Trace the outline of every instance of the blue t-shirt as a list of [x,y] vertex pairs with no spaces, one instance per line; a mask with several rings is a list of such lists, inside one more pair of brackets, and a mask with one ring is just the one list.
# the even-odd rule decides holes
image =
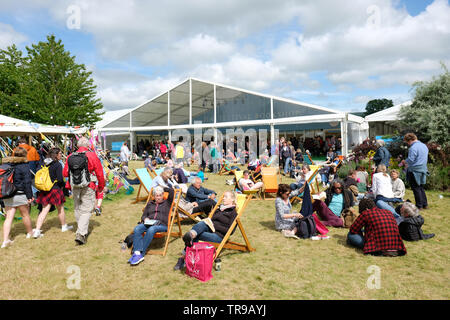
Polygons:
[[330,203],[329,203],[328,207],[336,216],[340,217],[342,211],[344,207],[344,202],[343,195],[342,193],[340,194],[334,194]]

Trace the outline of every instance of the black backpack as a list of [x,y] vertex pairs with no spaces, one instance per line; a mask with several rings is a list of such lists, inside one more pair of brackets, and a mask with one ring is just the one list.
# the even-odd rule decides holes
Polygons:
[[16,189],[13,182],[14,171],[14,167],[13,167],[8,164],[4,164],[0,165],[0,199],[9,198],[15,195]]
[[85,151],[81,152],[75,152],[68,158],[69,176],[69,182],[72,188],[80,188],[87,187],[91,181],[90,176],[88,169],[88,159]]
[[316,225],[314,218],[311,214],[308,216],[298,220],[297,225],[297,236],[304,239],[308,239],[317,234]]

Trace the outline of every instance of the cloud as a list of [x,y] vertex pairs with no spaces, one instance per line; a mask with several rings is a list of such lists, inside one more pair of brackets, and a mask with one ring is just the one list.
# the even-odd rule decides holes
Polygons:
[[26,41],[27,39],[26,35],[16,31],[11,25],[5,24],[0,22],[0,49],[5,49],[9,46],[15,44],[17,45]]

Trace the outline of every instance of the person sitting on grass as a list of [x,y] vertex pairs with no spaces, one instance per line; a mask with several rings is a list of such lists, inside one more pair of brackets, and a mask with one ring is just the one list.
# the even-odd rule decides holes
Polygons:
[[392,190],[395,198],[399,199],[403,199],[405,195],[405,185],[403,181],[399,178],[399,174],[398,170],[394,169],[392,169],[390,174],[391,176]]
[[[225,191],[224,193],[223,202],[214,213],[211,219],[214,229],[213,231],[203,220],[194,225],[191,230],[184,234],[183,239],[185,247],[191,247],[194,242],[203,241],[218,243],[222,242],[225,235],[228,231],[237,216],[236,207],[236,196],[234,192],[230,191]],[[177,264],[175,265],[174,270],[179,270],[183,268],[185,264],[185,248],[182,253],[183,257],[179,258]]]
[[244,170],[243,175],[243,177],[239,179],[238,184],[239,182],[239,186],[242,191],[256,190],[260,190],[263,186],[264,185],[263,182],[256,182],[256,183],[250,179],[249,172],[249,170]]
[[[133,266],[137,265],[144,260],[147,249],[151,243],[155,234],[158,232],[166,232],[168,228],[168,219],[174,196],[174,190],[171,188],[164,188],[158,186],[153,189],[153,193],[154,200],[150,200],[145,207],[140,223],[134,228],[133,235],[133,249],[134,251],[132,256],[128,261],[132,267]],[[164,201],[164,192],[168,192],[168,198]],[[145,233],[144,238],[142,235]]]
[[[359,192],[357,184],[358,184],[357,177],[357,171],[350,169],[347,176],[344,180],[344,184],[345,188],[349,189],[352,193],[354,197],[354,201],[355,200],[358,198],[359,194]],[[361,198],[363,198],[364,194],[363,194]]]
[[403,219],[399,226],[399,231],[401,236],[403,240],[410,241],[426,240],[431,238],[435,236],[433,233],[429,234],[424,234],[421,228],[424,223],[424,218],[420,215],[419,210],[413,203],[408,201],[397,207],[396,208],[397,213],[401,215]]
[[275,226],[276,230],[280,231],[284,237],[289,237],[299,239],[296,235],[297,231],[296,222],[296,218],[299,219],[303,217],[300,213],[292,212],[292,206],[289,200],[289,196],[291,192],[290,187],[286,184],[280,184],[278,188],[277,195],[275,202],[275,207],[276,211],[275,218]]
[[351,226],[347,238],[347,244],[356,248],[363,249],[364,254],[388,256],[401,256],[407,253],[406,249],[402,240],[396,220],[388,210],[381,209],[377,207],[372,199],[362,199],[359,205],[359,212],[360,214]]
[[378,207],[389,211],[393,214],[396,219],[399,219],[400,217],[396,212],[393,206],[388,203],[396,203],[404,201],[400,198],[396,198],[394,195],[392,184],[390,176],[386,172],[386,167],[383,163],[377,166],[377,172],[373,176],[372,187],[372,191],[375,198],[375,202]]
[[334,179],[331,184],[331,188],[326,189],[326,197],[325,201],[318,200],[314,201],[313,206],[313,211],[317,212],[318,216],[323,220],[322,223],[326,226],[343,227],[343,221],[340,217],[343,210],[348,209],[354,205],[353,196],[352,192],[344,187],[344,183],[339,179]]

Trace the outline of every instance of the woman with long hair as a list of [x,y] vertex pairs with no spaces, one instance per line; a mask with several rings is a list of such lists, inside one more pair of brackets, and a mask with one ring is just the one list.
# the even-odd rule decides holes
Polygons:
[[36,202],[42,205],[42,210],[39,215],[36,223],[36,227],[33,231],[33,238],[39,238],[43,236],[41,228],[49,212],[52,205],[56,206],[58,213],[58,217],[61,224],[61,231],[66,232],[74,227],[66,224],[66,221],[64,208],[65,198],[63,190],[65,183],[63,176],[63,169],[60,162],[62,155],[62,151],[58,148],[51,148],[44,160],[44,165],[49,167],[50,180],[55,183],[50,191],[40,191]]
[[16,189],[16,191],[12,197],[6,198],[3,199],[6,211],[6,219],[3,225],[3,242],[0,248],[5,248],[14,242],[9,237],[9,236],[16,209],[19,209],[24,224],[27,232],[27,238],[30,238],[32,234],[32,225],[29,210],[29,204],[34,200],[31,185],[31,177],[30,166],[27,159],[27,150],[21,147],[17,147],[14,151],[12,157],[7,157],[2,159],[2,166],[6,165],[6,164],[14,168],[13,183]]

